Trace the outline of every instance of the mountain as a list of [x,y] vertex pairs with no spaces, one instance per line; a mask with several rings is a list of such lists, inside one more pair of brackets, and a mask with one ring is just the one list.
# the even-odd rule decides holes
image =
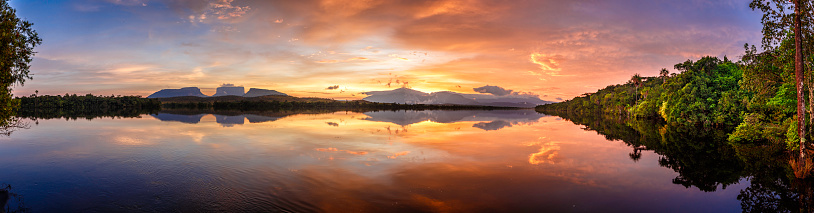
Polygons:
[[514,107],[529,108],[544,104],[552,103],[554,102],[542,100],[535,96],[523,95],[509,95],[499,96],[483,94],[464,94],[448,91],[443,91],[431,93],[426,93],[406,88],[400,88],[395,90],[385,91],[374,91],[363,93],[370,96],[363,99],[372,102],[389,103],[412,104],[442,104],[465,105],[477,105],[503,107]]
[[[248,92],[244,93],[244,87],[240,86],[222,86],[217,88],[216,93],[212,97],[231,96],[254,97],[259,97],[272,95],[281,96],[288,96],[287,94],[272,90],[254,88],[250,88]],[[147,98],[168,98],[189,96],[196,97],[210,97],[202,93],[199,88],[195,87],[186,87],[179,89],[163,89],[148,96]]]
[[479,103],[473,99],[467,98],[461,94],[453,92],[446,91],[434,92],[429,95],[434,96],[432,99],[433,104],[447,104],[468,105],[479,105]]
[[195,87],[183,87],[185,88],[177,89],[163,89],[148,96],[147,98],[162,98],[173,97],[186,96],[205,97],[209,97],[201,93],[201,92],[199,88]]
[[245,91],[244,87],[240,86],[221,86],[216,89],[216,93],[212,96],[214,97],[219,96],[226,96],[230,95],[237,96],[242,96],[246,93],[243,92]]
[[372,91],[364,93],[365,94],[370,95],[362,100],[373,102],[388,103],[411,104],[421,104],[427,102],[431,98],[429,94],[407,88],[400,88],[395,90],[387,91]]
[[242,96],[245,97],[258,97],[262,96],[273,95],[288,96],[287,94],[283,93],[273,90],[262,89],[254,88],[250,88],[250,89],[247,93]]
[[502,106],[525,107],[532,107],[536,106],[550,103],[554,103],[554,102],[542,100],[537,97],[532,96],[520,95],[509,95],[499,96],[483,94],[463,94],[464,97],[475,100],[480,103],[484,105],[491,106]]

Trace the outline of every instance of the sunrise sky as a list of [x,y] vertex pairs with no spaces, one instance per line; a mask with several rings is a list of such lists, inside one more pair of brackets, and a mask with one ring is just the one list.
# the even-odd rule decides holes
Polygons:
[[14,95],[27,96],[38,90],[39,94],[90,93],[102,95],[118,94],[146,96],[161,89],[197,86],[207,95],[213,94],[216,87],[224,83],[276,90],[290,95],[342,99],[359,99],[366,97],[361,92],[407,87],[426,92],[447,90],[463,93],[477,93],[472,88],[493,85],[525,94],[534,94],[545,100],[557,101],[627,81],[635,72],[649,77],[657,75],[660,68],[672,69],[674,64],[707,55],[740,59],[744,43],[759,45],[761,37],[760,13],[748,9],[748,1],[726,0],[572,0],[568,1],[416,0],[373,1],[369,0],[99,0],[44,1],[11,0],[11,6],[17,9],[18,15],[32,22],[43,40],[31,68],[34,79],[14,88]]

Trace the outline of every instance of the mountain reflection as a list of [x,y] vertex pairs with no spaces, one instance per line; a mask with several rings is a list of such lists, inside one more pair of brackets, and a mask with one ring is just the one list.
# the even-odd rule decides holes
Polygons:
[[[547,116],[547,115],[537,113],[531,110],[493,110],[489,111],[481,110],[467,110],[449,111],[437,110],[415,111],[373,111],[363,113],[368,116],[360,119],[369,121],[385,122],[403,126],[407,126],[426,121],[430,121],[438,123],[477,122],[471,126],[473,127],[488,131],[501,129],[515,125],[528,125],[538,122],[540,118]],[[285,117],[302,113],[297,111],[283,112],[255,112],[243,114],[243,112],[203,111],[176,111],[167,110],[149,115],[161,121],[195,124],[200,123],[203,117],[210,114],[215,117],[215,122],[227,127],[244,124],[247,119],[251,123],[271,122]],[[330,126],[337,127],[340,125],[335,122],[325,122]]]
[[756,212],[791,212],[806,208],[810,185],[787,178],[787,162],[766,161],[772,154],[747,147],[734,147],[724,142],[723,135],[715,131],[695,131],[663,124],[613,118],[561,115],[563,119],[526,110],[463,111],[418,111],[332,112],[270,111],[266,112],[167,110],[132,118],[70,119],[41,119],[36,127],[18,131],[10,138],[0,137],[0,146],[5,157],[0,159],[0,172],[0,181],[14,185],[17,192],[26,195],[26,204],[38,212],[133,212],[169,212],[185,210],[196,212],[575,212],[733,212],[741,210]]
[[271,122],[287,116],[299,114],[301,112],[282,112],[278,111],[256,112],[253,114],[241,112],[227,111],[218,111],[208,110],[204,111],[190,110],[163,110],[151,115],[152,117],[164,122],[178,122],[190,124],[196,124],[200,123],[202,118],[210,114],[215,117],[215,122],[225,127],[231,127],[235,125],[242,125],[248,120],[249,123],[256,123]]
[[175,121],[184,123],[195,124],[199,123],[202,117],[206,115],[206,114],[185,115],[181,114],[161,113],[157,113],[159,114],[151,114],[151,116],[162,121]]
[[398,125],[405,126],[425,121],[430,121],[438,123],[452,123],[466,121],[481,121],[472,126],[484,130],[496,130],[520,124],[530,124],[538,122],[540,118],[544,117],[547,115],[537,113],[531,110],[492,110],[488,111],[480,110],[444,111],[429,110],[425,111],[385,111],[365,112],[369,117],[363,120],[394,123]]

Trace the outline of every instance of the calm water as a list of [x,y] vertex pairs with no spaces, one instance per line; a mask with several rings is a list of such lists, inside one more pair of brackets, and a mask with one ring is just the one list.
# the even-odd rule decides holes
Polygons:
[[[742,201],[738,197],[750,184],[750,179],[737,174],[725,181],[692,180],[694,171],[685,171],[690,165],[679,161],[680,169],[668,162],[682,159],[658,154],[642,145],[600,134],[583,125],[579,125],[555,116],[548,116],[528,110],[504,111],[418,111],[311,114],[182,114],[162,113],[122,119],[104,118],[72,120],[58,119],[30,121],[31,128],[18,130],[0,140],[0,183],[9,184],[14,195],[7,208],[29,210],[34,212],[193,211],[253,212],[257,211],[336,212],[609,212],[740,212]],[[728,168],[706,168],[715,171]]]

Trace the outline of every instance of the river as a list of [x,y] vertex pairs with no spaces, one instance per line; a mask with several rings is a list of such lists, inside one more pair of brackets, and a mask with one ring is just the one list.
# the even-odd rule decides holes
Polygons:
[[734,212],[759,210],[772,203],[758,203],[768,196],[779,202],[773,210],[800,209],[791,183],[783,183],[782,176],[765,178],[769,182],[780,180],[777,186],[767,187],[751,180],[759,179],[734,155],[735,151],[717,142],[703,142],[698,145],[682,145],[670,139],[698,141],[696,136],[673,134],[661,124],[636,124],[603,120],[564,119],[527,110],[494,110],[490,111],[399,111],[308,113],[226,113],[165,111],[130,118],[54,119],[24,119],[29,127],[18,129],[0,139],[0,180],[12,195],[6,207],[9,211],[54,212],[201,212],[605,212]]

